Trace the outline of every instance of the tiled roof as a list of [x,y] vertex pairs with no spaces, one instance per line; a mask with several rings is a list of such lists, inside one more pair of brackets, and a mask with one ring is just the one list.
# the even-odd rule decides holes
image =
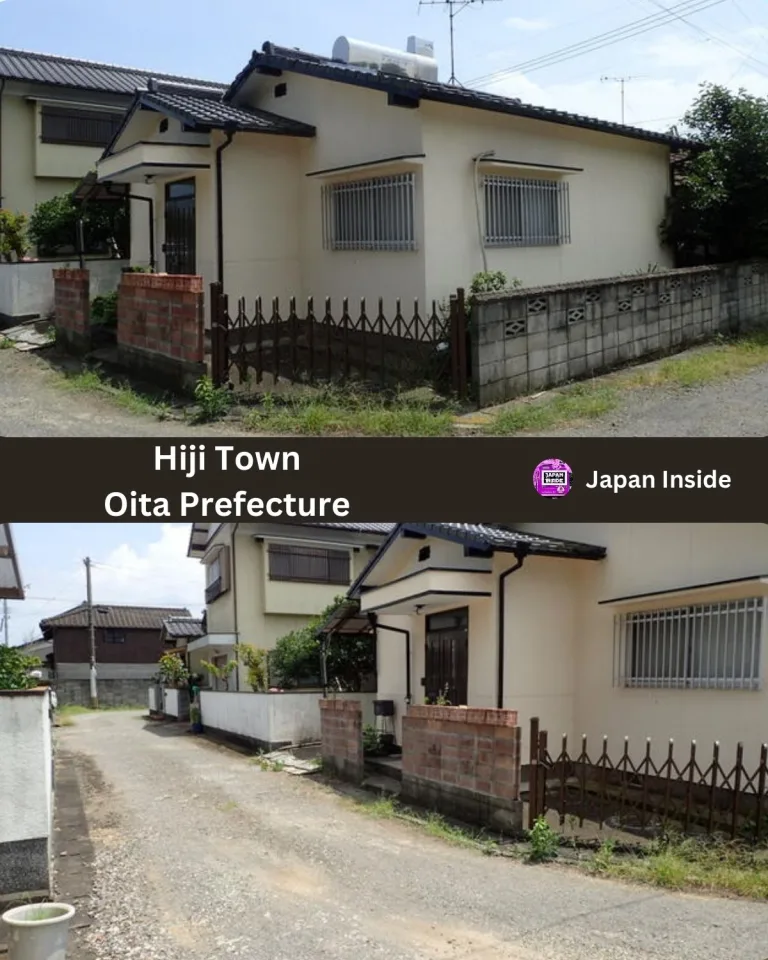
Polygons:
[[601,559],[607,553],[603,547],[523,532],[504,525],[476,523],[434,523],[410,524],[401,525],[407,529],[452,540],[469,546],[513,552],[520,547],[527,547],[532,554],[555,556],[563,556],[586,559]]
[[393,523],[363,523],[341,522],[329,522],[325,523],[314,523],[306,525],[313,527],[328,528],[368,534],[387,535],[391,533],[397,525]]
[[289,71],[396,94],[415,100],[422,99],[534,119],[673,146],[685,145],[685,141],[666,134],[549,108],[524,103],[520,100],[501,96],[479,90],[385,73],[377,70],[344,63],[294,49],[282,47],[266,42],[260,51],[254,51],[251,60],[235,79],[225,95],[225,100],[231,99],[253,72],[261,69]]
[[201,637],[205,635],[202,620],[189,617],[173,617],[163,621],[163,628],[167,636],[175,638],[188,638]]
[[133,94],[138,89],[146,86],[150,77],[181,83],[185,83],[223,91],[227,87],[219,83],[90,61],[7,48],[0,48],[0,78],[34,83],[121,94]]
[[220,94],[210,95],[204,92],[189,92],[181,88],[169,89],[159,84],[156,89],[140,93],[138,99],[142,105],[151,107],[176,118],[189,125],[220,129],[229,129],[295,136],[311,137],[315,135],[315,128],[307,124],[285,118],[264,110],[239,108],[223,102]]
[[[191,619],[191,612],[185,608],[167,608],[94,604],[94,623],[97,628],[114,628],[156,630],[160,631],[166,620],[177,617]],[[40,626],[43,631],[51,627],[88,627],[88,607],[86,603],[82,603],[60,614],[41,621]]]

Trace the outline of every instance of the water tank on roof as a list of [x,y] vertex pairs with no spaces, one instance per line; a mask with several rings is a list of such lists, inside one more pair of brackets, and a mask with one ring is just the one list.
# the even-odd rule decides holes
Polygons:
[[[332,56],[334,60],[355,66],[367,68],[387,73],[429,81],[438,81],[438,63],[434,58],[417,53],[401,51],[374,44],[341,36],[334,44]],[[423,51],[431,46],[427,41],[417,41]]]

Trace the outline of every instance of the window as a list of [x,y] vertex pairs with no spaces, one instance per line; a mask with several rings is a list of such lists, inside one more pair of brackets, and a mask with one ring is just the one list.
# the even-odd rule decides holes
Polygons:
[[229,546],[219,546],[215,553],[205,562],[206,578],[206,588],[205,593],[206,603],[210,603],[229,590],[230,585],[229,572]]
[[116,643],[118,644],[125,643],[125,634],[123,631],[115,629],[105,629],[105,643]]
[[415,178],[413,173],[333,184],[323,187],[323,217],[324,245],[326,249],[342,250],[404,251],[416,249],[414,218],[414,192]]
[[269,574],[270,580],[335,584],[347,586],[350,582],[350,555],[348,551],[279,544],[269,544],[268,551]]
[[616,616],[615,683],[622,686],[644,687],[738,689],[758,689],[760,685],[760,668],[764,607],[762,597]]
[[69,107],[43,106],[41,110],[41,138],[43,143],[81,145],[85,146],[106,147],[113,138],[123,120],[123,114]]
[[570,242],[570,229],[568,185],[567,181],[525,179],[500,176],[486,176],[484,181],[485,225],[485,243],[489,246],[528,246],[564,244]]

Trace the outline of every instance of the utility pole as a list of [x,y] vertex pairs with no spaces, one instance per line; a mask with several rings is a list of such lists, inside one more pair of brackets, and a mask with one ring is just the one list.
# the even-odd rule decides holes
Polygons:
[[3,614],[4,644],[7,648],[9,645],[9,622],[8,599],[3,599]]
[[96,649],[94,615],[92,596],[92,592],[91,569],[92,563],[91,559],[87,557],[84,561],[86,572],[87,594],[87,607],[88,623],[90,646],[90,704],[92,709],[98,709],[98,695],[96,665]]
[[623,126],[625,122],[625,83],[643,78],[636,76],[622,76],[618,77],[606,76],[601,77],[601,82],[615,82],[620,84],[621,108],[621,122]]

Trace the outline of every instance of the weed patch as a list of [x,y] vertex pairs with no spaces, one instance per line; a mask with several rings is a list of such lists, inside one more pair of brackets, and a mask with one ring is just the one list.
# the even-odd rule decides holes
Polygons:
[[113,383],[99,371],[91,369],[67,375],[61,385],[66,389],[82,393],[95,393],[104,396],[121,408],[133,414],[153,416],[161,420],[166,419],[170,412],[170,406],[167,400],[143,393],[124,383]]

